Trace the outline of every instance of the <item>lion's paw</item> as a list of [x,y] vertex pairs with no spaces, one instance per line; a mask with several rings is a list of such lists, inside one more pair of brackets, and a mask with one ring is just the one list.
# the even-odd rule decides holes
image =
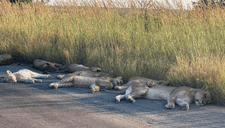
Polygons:
[[166,108],[171,109],[175,107],[175,104],[169,104],[169,103],[165,105]]
[[115,91],[116,90],[120,90],[120,87],[118,86],[114,86]]
[[100,87],[95,84],[91,84],[93,85],[90,85],[91,91],[93,93],[100,91]]
[[188,104],[183,107],[182,106],[182,110],[187,111],[189,110],[189,105]]
[[116,97],[115,100],[116,103],[119,103],[120,102],[120,98],[118,97]]
[[133,99],[129,99],[129,100],[131,103],[135,103],[135,100]]
[[36,79],[35,82],[37,83],[41,83],[43,81],[40,79]]
[[56,89],[60,86],[59,85],[58,83],[52,83],[48,86],[53,88]]
[[47,79],[52,77],[51,76],[49,73],[47,76],[46,74],[46,77]]

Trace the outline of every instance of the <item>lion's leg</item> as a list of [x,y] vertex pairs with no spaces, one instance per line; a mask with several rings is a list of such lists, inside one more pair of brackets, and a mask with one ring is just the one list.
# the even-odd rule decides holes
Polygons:
[[73,77],[69,77],[64,79],[63,79],[57,82],[58,83],[64,83],[73,82],[74,80],[74,78]]
[[112,89],[113,88],[113,84],[110,82],[106,80],[99,80],[101,79],[98,80],[95,82],[96,84],[97,85],[101,87],[101,88],[108,89]]
[[41,78],[46,79],[51,77],[51,75],[49,74],[40,74],[29,70],[29,71],[31,75],[31,77],[39,79]]
[[189,110],[189,103],[185,101],[182,99],[176,99],[176,103],[183,108],[181,109],[183,110],[187,110],[185,111]]
[[129,94],[130,95],[126,95],[126,100],[130,100],[133,104],[135,102],[135,98],[134,100],[133,95]]
[[170,96],[167,101],[167,104],[164,106],[169,109],[176,107],[175,106],[175,101],[176,101],[175,97]]
[[57,78],[61,80],[62,80],[65,75],[57,75],[56,79]]
[[100,87],[98,85],[94,84],[90,85],[90,86],[92,94],[93,93],[100,91]]
[[121,102],[119,101],[126,98],[126,95],[119,95],[117,97],[116,95],[116,100],[114,101],[119,102]]
[[131,94],[126,95],[126,99],[131,101],[133,104],[135,101],[134,97],[135,98],[144,98],[144,96],[146,93],[146,91],[141,90],[137,91],[137,90],[130,93]]
[[39,74],[39,75],[34,77],[34,78],[41,79],[42,78],[43,79],[47,79],[51,77],[51,75],[49,74],[44,75],[46,74]]
[[75,85],[73,83],[73,79],[74,81],[73,77],[68,77],[70,78],[66,78],[61,80],[57,82],[51,83],[50,82],[49,87],[52,87],[56,89],[60,87],[67,87]]
[[122,85],[124,86],[114,86],[114,89],[117,90],[124,90],[128,88],[129,86],[126,84]]
[[74,85],[73,82],[68,82],[70,83],[51,83],[49,86],[55,89],[62,87],[70,87]]
[[41,79],[37,79],[29,78],[22,78],[18,80],[18,81],[26,83],[33,83],[31,84],[36,83],[41,83],[43,81]]

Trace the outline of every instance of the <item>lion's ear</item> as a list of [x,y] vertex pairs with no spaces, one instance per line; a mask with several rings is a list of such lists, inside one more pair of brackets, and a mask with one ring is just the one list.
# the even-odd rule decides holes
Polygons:
[[13,73],[9,70],[8,70],[5,72],[9,75],[11,75]]

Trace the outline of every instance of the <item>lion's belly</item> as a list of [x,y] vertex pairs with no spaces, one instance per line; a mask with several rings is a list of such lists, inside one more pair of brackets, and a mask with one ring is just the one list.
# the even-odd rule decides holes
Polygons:
[[14,75],[18,78],[16,79],[27,78],[31,78],[31,74],[30,74],[29,70],[25,69],[23,69],[19,71],[14,73]]
[[150,99],[154,99],[163,100],[167,100],[167,96],[168,97],[170,93],[159,90],[151,89],[150,88],[147,94],[147,97],[145,98]]
[[163,100],[167,100],[171,92],[174,88],[175,87],[171,87],[164,86],[160,87],[153,87],[148,90],[146,98],[149,99],[154,99]]
[[92,77],[93,75],[93,73],[87,72],[83,72],[78,75],[83,76]]
[[90,86],[90,85],[95,83],[96,79],[97,78],[86,77],[88,78],[82,77],[76,76],[78,77],[74,77],[73,85],[74,84],[78,86],[82,86],[80,85],[85,86]]

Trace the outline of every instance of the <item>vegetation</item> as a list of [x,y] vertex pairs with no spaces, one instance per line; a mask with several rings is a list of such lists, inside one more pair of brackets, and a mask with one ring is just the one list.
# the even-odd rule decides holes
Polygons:
[[132,76],[138,75],[154,79],[160,79],[169,80],[172,86],[182,86],[184,85],[204,89],[210,91],[214,98],[215,103],[225,105],[225,57],[225,11],[222,7],[212,6],[214,7],[207,6],[203,8],[197,8],[189,11],[185,11],[181,8],[176,10],[153,3],[150,6],[146,4],[145,9],[140,9],[132,0],[128,4],[129,8],[125,9],[125,5],[122,4],[120,9],[116,8],[120,3],[82,3],[83,6],[66,6],[52,7],[46,6],[40,3],[34,4],[18,3],[13,5],[9,2],[3,0],[0,5],[0,54],[9,53],[23,61],[30,63],[37,58],[65,64],[72,63],[81,63],[88,66],[100,66],[105,71],[115,70],[115,75],[122,75],[126,81]]

